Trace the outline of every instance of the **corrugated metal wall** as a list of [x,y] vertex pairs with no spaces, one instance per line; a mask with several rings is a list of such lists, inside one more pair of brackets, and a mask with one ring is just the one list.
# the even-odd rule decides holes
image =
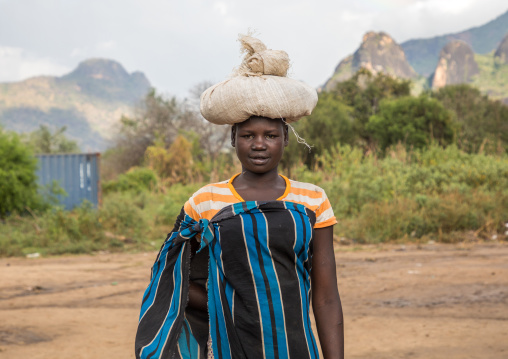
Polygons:
[[41,186],[49,184],[56,180],[65,191],[67,196],[59,198],[62,205],[69,210],[80,205],[82,201],[86,199],[96,207],[100,206],[101,200],[101,192],[99,172],[99,167],[100,153],[94,153],[92,154],[44,154],[36,155],[38,162],[38,172],[37,170],[38,181]]

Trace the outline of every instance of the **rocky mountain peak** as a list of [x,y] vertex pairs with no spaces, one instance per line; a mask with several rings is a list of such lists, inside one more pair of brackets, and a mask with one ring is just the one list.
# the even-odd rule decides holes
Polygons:
[[357,71],[361,68],[367,69],[374,74],[381,72],[397,77],[406,79],[418,77],[416,73],[407,61],[403,50],[386,32],[375,32],[371,31],[366,33],[363,37],[362,43],[360,47],[354,54],[347,57],[336,67],[334,75],[328,80],[324,87],[327,91],[333,89],[338,82],[347,80]]
[[80,63],[76,69],[64,77],[71,78],[71,77],[78,78],[86,77],[109,81],[124,81],[129,78],[129,74],[120,63],[112,60],[95,58],[86,60]]
[[479,73],[479,67],[475,60],[473,51],[470,45],[463,41],[459,40],[455,40],[450,42],[442,49],[432,82],[432,87],[437,88],[452,84],[457,84],[470,82],[473,76]]
[[508,64],[508,33],[507,33],[496,50],[494,56],[500,60],[502,64]]
[[394,41],[387,33],[383,32],[375,33],[377,32],[371,31],[366,33],[363,37],[362,44],[364,44],[370,42],[378,43],[381,46],[386,46],[391,44],[395,42]]
[[70,73],[59,78],[60,82],[73,84],[81,92],[89,95],[102,98],[106,97],[111,100],[115,100],[131,102],[136,101],[143,97],[149,90],[151,86],[149,81],[143,73],[138,71],[129,74],[119,62],[107,59],[93,58],[81,62],[75,70]]

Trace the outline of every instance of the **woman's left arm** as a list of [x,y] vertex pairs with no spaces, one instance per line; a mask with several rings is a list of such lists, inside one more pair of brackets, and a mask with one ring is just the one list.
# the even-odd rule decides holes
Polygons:
[[335,257],[333,245],[333,226],[315,229],[313,245],[313,254],[311,276],[313,309],[318,333],[324,358],[326,359],[337,358],[344,359],[344,335],[343,316],[341,303],[337,285],[336,268]]

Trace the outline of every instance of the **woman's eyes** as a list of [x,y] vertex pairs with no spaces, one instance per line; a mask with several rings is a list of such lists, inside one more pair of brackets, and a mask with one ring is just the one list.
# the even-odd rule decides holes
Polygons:
[[[266,135],[264,136],[268,139],[274,139],[278,137],[277,135]],[[242,135],[244,136],[240,136],[246,139],[253,139],[254,137],[254,135]]]

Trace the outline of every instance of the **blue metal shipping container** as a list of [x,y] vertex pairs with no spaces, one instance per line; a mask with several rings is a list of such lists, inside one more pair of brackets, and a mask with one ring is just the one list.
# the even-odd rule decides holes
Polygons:
[[69,210],[81,204],[83,200],[87,200],[97,207],[101,204],[101,192],[99,172],[100,153],[92,153],[90,154],[42,154],[36,155],[38,162],[38,169],[37,173],[39,185],[43,186],[51,184],[55,179],[68,195],[59,198],[62,205]]

